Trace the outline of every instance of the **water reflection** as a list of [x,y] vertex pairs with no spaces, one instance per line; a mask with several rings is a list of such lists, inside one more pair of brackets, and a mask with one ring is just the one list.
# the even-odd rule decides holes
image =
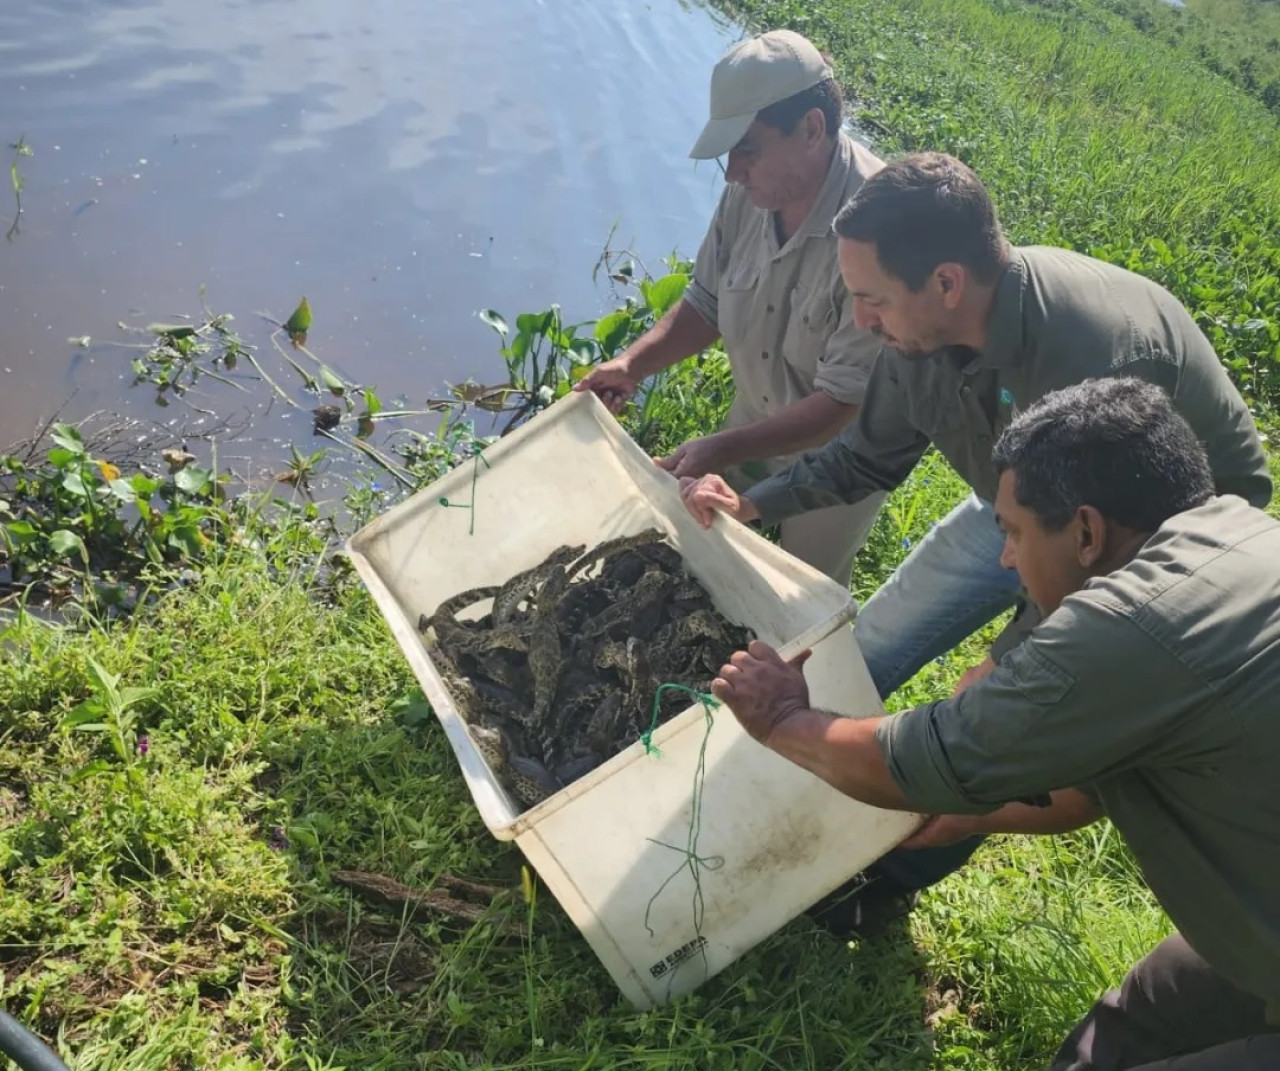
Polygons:
[[[309,344],[344,376],[417,400],[449,381],[494,370],[493,339],[472,313],[489,305],[513,314],[560,301],[570,315],[590,317],[602,306],[589,272],[613,223],[619,240],[655,261],[673,248],[693,253],[720,189],[719,171],[685,159],[703,117],[710,67],[736,33],[699,6],[668,0],[639,5],[587,0],[371,0],[232,0],[204,5],[178,0],[97,3],[32,0],[0,9],[0,140],[24,136],[37,155],[21,162],[27,183],[21,235],[0,249],[0,439],[15,439],[72,394],[69,416],[104,407],[139,411],[149,403],[128,389],[128,354],[97,343],[122,338],[115,324],[198,312],[202,284],[213,309],[236,312],[241,333],[261,344],[268,329],[251,315],[261,309],[282,318],[304,293],[317,313]],[[65,341],[87,333],[96,345],[77,351]]]

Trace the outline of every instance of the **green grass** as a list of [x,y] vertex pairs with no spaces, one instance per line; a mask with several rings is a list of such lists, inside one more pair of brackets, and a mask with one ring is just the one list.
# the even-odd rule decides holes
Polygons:
[[[1053,842],[1008,841],[985,848],[976,864],[932,893],[905,930],[850,947],[799,919],[694,995],[644,1014],[625,1006],[582,938],[545,891],[524,902],[519,852],[492,839],[478,818],[442,734],[417,696],[407,666],[365,593],[351,582],[315,592],[302,566],[281,577],[243,553],[204,570],[199,584],[167,594],[152,615],[132,623],[77,630],[20,619],[0,637],[8,653],[0,669],[0,955],[4,1004],[61,1046],[75,1068],[378,1068],[457,1067],[837,1068],[1020,1067],[1044,1055],[1096,993],[1158,936],[1164,925],[1113,834],[1101,829]],[[460,924],[376,911],[329,880],[334,868],[369,870],[426,887],[442,872],[506,889],[485,922]],[[930,462],[899,491],[881,519],[860,583],[870,587],[964,490],[945,465]],[[101,690],[92,663],[122,677],[115,690],[148,689],[126,704],[126,758],[101,734],[67,728],[66,718]],[[900,701],[939,695],[982,650],[976,640],[914,681]],[[501,923],[528,919],[530,940],[503,937]],[[95,759],[101,767],[73,783]]]
[[[1007,838],[987,843],[970,866],[931,891],[905,929],[848,946],[799,918],[691,997],[639,1014],[624,1004],[581,936],[545,890],[525,902],[519,851],[492,838],[478,818],[441,730],[417,694],[408,667],[366,594],[351,580],[318,586],[296,547],[282,571],[235,550],[134,621],[71,629],[19,617],[0,638],[0,1000],[66,1052],[74,1068],[718,1068],[1024,1068],[1043,1060],[1090,1001],[1168,928],[1114,832],[1105,825],[1058,839]],[[931,456],[888,503],[860,565],[856,589],[868,593],[965,490],[944,463]],[[378,911],[330,880],[336,868],[373,871],[424,888],[444,873],[503,888],[489,917],[471,924]],[[920,673],[893,701],[896,708],[944,694],[995,633],[993,627]],[[106,733],[75,728],[81,710],[114,710],[98,717]],[[529,923],[528,940],[503,936],[508,922]]]

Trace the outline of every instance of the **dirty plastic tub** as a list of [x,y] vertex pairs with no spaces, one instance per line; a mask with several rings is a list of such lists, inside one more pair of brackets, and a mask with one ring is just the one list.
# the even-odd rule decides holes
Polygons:
[[656,730],[654,755],[638,741],[563,790],[526,811],[509,796],[483,760],[416,627],[419,616],[464,589],[503,582],[564,544],[592,544],[654,526],[662,528],[727,618],[748,626],[786,657],[812,647],[805,669],[814,706],[857,717],[884,712],[849,628],[857,607],[849,592],[739,523],[723,517],[702,530],[681,504],[675,479],[655,466],[592,393],[572,394],[365,527],[346,546],[351,559],[391,628],[447,735],[482,821],[497,839],[515,841],[629,1000],[640,1008],[692,990],[910,834],[919,817],[858,804],[751,739],[724,706],[710,713],[696,703]]

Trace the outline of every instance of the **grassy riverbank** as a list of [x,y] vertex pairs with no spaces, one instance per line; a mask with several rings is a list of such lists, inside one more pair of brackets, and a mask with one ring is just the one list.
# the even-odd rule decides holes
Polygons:
[[[799,919],[690,998],[645,1014],[618,1004],[610,979],[549,895],[525,896],[518,851],[493,841],[477,818],[442,735],[367,595],[350,579],[317,568],[332,533],[301,509],[270,529],[254,510],[209,522],[208,489],[173,477],[173,536],[198,555],[188,576],[145,613],[117,622],[57,628],[23,617],[0,633],[0,1001],[59,1045],[76,1069],[258,1068],[861,1068],[994,1070],[1036,1067],[1092,999],[1166,928],[1114,833],[1106,825],[1056,840],[1002,839],[929,895],[905,926],[873,942],[845,945]],[[1015,239],[1072,245],[1123,262],[1171,286],[1188,302],[1261,412],[1280,389],[1279,158],[1275,123],[1260,105],[1224,82],[1182,65],[1115,15],[1060,3],[1032,9],[969,0],[811,0],[737,5],[753,17],[798,27],[834,51],[863,117],[883,129],[882,151],[929,145],[959,152],[989,181]],[[856,592],[868,594],[964,491],[944,465],[928,462],[892,497],[858,569]],[[335,869],[369,870],[423,888],[445,873],[502,889],[488,917],[472,924],[375,908],[331,880]],[[708,426],[725,402],[716,358],[669,383],[631,426],[654,450]],[[893,702],[896,707],[941,695],[984,650],[981,636],[920,674]],[[70,464],[84,486],[98,467],[89,455],[64,457],[55,484],[64,491]]]

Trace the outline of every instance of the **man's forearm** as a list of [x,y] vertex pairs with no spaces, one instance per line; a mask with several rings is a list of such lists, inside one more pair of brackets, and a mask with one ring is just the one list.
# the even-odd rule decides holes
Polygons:
[[682,300],[667,312],[650,330],[629,346],[625,353],[630,373],[638,380],[642,380],[707,348],[720,337],[718,329],[710,325],[692,305]]
[[766,742],[769,747],[784,757],[810,771],[846,795],[877,807],[896,810],[913,810],[892,777],[876,739],[876,727],[882,719],[878,717],[862,718],[842,717],[810,709],[791,716],[774,728]]
[[992,834],[1004,833],[1049,834],[1064,833],[1090,824],[1102,816],[1102,812],[1090,797],[1077,789],[1072,788],[1051,792],[1051,804],[1045,808],[1022,803],[1009,803],[987,814],[966,816],[973,833]]
[[749,460],[768,458],[797,452],[824,444],[836,435],[857,414],[857,406],[841,402],[820,391],[796,401],[759,421],[719,432],[714,435],[722,468]]

